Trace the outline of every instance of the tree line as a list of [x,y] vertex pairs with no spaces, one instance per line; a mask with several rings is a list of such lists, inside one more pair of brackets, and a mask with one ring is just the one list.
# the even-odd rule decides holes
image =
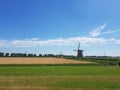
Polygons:
[[49,54],[38,54],[40,55],[30,53],[26,54],[28,53],[8,53],[0,52],[0,57],[55,57],[59,55]]
[[[48,54],[40,54],[26,53],[8,53],[0,52],[0,57],[61,57],[70,58],[74,59],[78,57],[71,55],[66,55],[58,54],[60,55]],[[106,56],[85,56],[82,58],[100,58],[98,59],[103,58],[120,58],[118,55],[118,57]]]

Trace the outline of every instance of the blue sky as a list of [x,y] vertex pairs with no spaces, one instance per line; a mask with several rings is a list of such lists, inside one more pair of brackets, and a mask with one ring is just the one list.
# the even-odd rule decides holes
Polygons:
[[73,52],[74,49],[77,49],[77,45],[80,41],[82,47],[80,48],[84,50],[84,55],[103,55],[105,52],[105,55],[118,56],[120,56],[120,22],[119,17],[120,19],[120,0],[0,0],[0,51],[3,52],[18,52],[39,53],[43,53],[41,54],[48,53],[59,54],[61,53],[69,55],[76,55],[76,52]]

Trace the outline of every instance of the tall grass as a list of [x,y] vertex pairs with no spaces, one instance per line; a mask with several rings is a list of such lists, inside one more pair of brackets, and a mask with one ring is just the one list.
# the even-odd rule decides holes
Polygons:
[[103,66],[13,66],[0,66],[0,90],[119,90],[120,88],[120,69],[119,67]]

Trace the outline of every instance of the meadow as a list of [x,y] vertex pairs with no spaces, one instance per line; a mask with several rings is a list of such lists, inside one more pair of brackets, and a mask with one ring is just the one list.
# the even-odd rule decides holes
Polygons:
[[45,66],[40,65],[35,66],[31,65],[1,65],[0,68],[0,90],[120,90],[120,68],[115,66],[68,66],[64,65],[60,66],[55,65],[49,66],[45,65]]

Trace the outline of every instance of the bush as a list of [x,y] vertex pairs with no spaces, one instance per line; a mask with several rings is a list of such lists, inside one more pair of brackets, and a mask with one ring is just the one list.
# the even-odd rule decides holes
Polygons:
[[120,61],[118,61],[118,66],[120,66]]
[[113,65],[112,66],[116,65],[116,62],[111,61],[110,63],[109,61],[109,65]]

